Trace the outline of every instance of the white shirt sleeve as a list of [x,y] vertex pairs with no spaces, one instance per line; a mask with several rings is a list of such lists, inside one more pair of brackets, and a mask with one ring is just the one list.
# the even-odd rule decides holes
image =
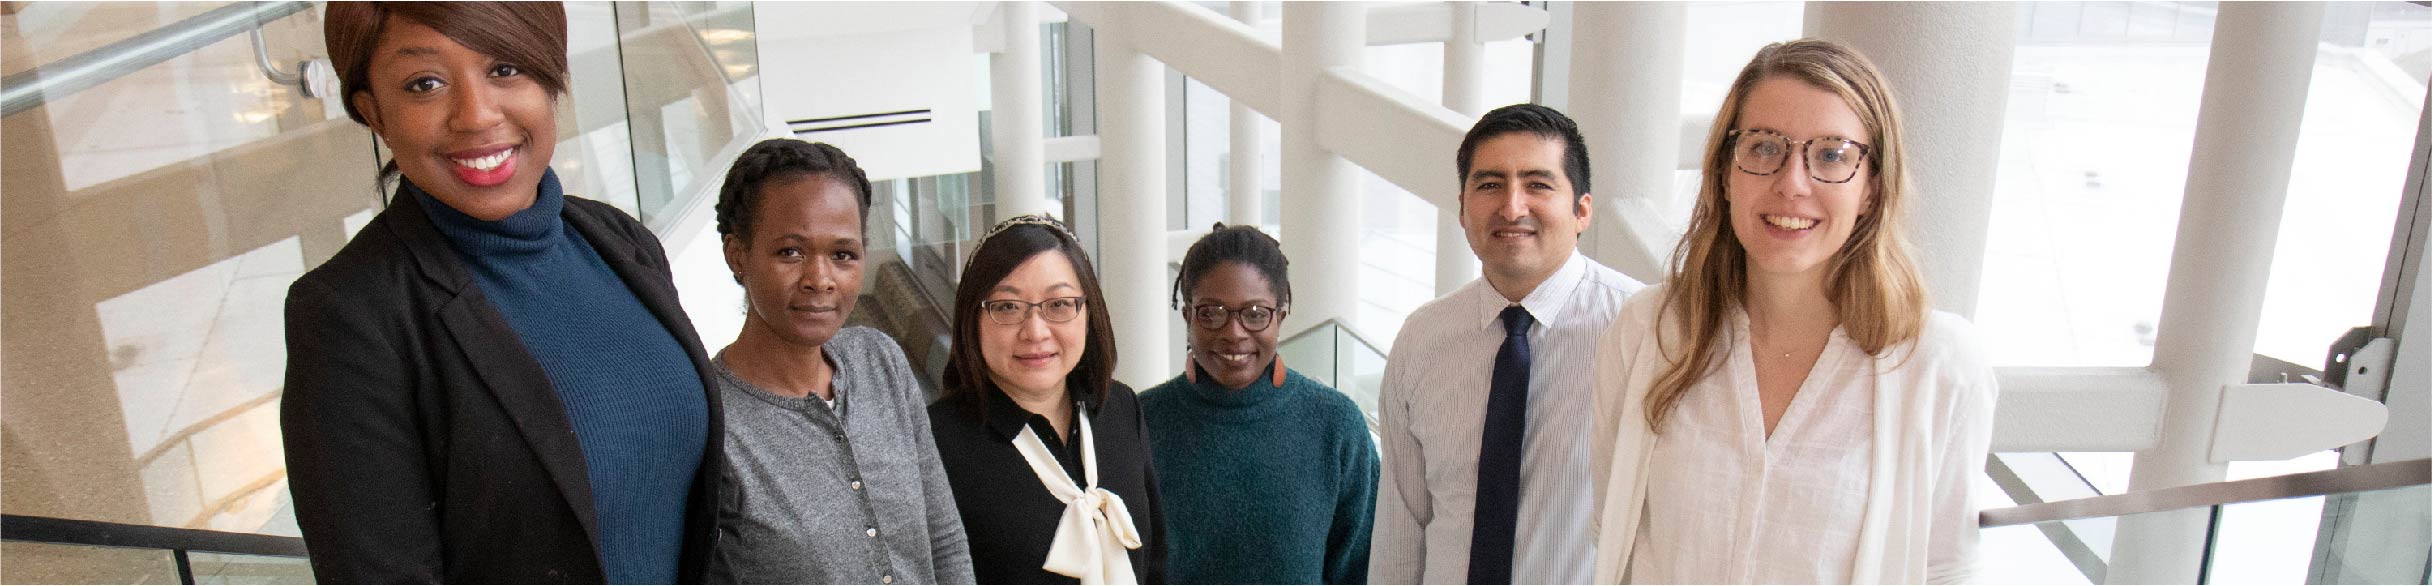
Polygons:
[[1946,358],[1958,358],[1937,367],[1953,369],[1940,379],[1955,382],[1957,387],[1948,390],[1950,402],[1944,418],[1941,461],[1936,463],[1927,569],[1928,581],[1935,584],[1956,584],[1973,582],[1978,566],[1979,512],[1971,491],[1975,479],[1984,469],[1989,448],[1997,388],[1994,371],[1983,361],[1974,339],[1944,340],[1964,346],[1941,353]]
[[1590,484],[1592,492],[1588,534],[1598,536],[1612,477],[1612,459],[1618,431],[1627,410],[1623,404],[1626,399],[1634,361],[1651,330],[1627,309],[1600,338],[1593,370],[1589,441]]
[[[1421,456],[1419,443],[1410,430],[1410,380],[1403,363],[1389,361],[1381,386],[1379,416],[1381,467],[1372,534],[1368,577],[1372,584],[1420,584],[1425,565],[1425,531],[1430,518],[1431,497],[1426,481],[1425,460]],[[1397,348],[1411,347],[1398,342]]]

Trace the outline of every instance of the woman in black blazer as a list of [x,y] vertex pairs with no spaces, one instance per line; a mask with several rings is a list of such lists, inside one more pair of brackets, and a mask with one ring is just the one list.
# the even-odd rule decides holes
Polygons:
[[548,166],[555,142],[555,107],[567,74],[565,13],[558,3],[332,3],[327,7],[326,37],[351,117],[373,129],[396,155],[384,176],[403,175],[392,203],[330,260],[290,286],[286,315],[288,366],[281,418],[296,516],[321,582],[658,583],[698,581],[712,545],[720,433],[708,357],[678,303],[665,253],[647,229],[610,206],[566,195]]

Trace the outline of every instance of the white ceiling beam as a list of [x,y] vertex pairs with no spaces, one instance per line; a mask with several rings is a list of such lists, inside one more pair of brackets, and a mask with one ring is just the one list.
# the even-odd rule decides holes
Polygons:
[[[1377,5],[1368,10],[1367,27],[1367,45],[1374,46],[1442,42],[1452,39],[1453,16],[1450,2]],[[1477,18],[1478,40],[1483,43],[1517,38],[1545,29],[1550,19],[1543,9],[1510,2],[1477,2]]]
[[1473,120],[1350,68],[1327,70],[1319,83],[1317,135],[1320,145],[1432,204],[1449,210],[1456,206],[1455,153]]
[[2154,446],[2159,438],[2163,401],[2168,386],[2160,375],[2145,367],[2004,367],[1996,369],[1999,386],[1992,452],[2039,452],[2062,451],[2117,452],[2145,450]]
[[1190,3],[1169,0],[1154,2],[1050,2],[1072,19],[1090,25],[1096,35],[1123,35],[1127,42],[1158,61],[1272,118],[1280,118],[1282,57],[1279,42],[1262,37],[1249,26]]

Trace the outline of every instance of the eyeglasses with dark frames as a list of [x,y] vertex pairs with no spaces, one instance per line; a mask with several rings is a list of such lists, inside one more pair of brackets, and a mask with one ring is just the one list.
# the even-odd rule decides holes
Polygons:
[[1247,305],[1237,309],[1211,304],[1190,306],[1186,311],[1193,324],[1208,330],[1221,330],[1230,322],[1238,320],[1246,331],[1255,332],[1262,331],[1273,325],[1282,309],[1260,305]]
[[1733,164],[1738,170],[1752,175],[1767,176],[1780,171],[1789,159],[1789,154],[1797,147],[1812,179],[1820,182],[1837,184],[1852,181],[1872,150],[1869,145],[1841,138],[1823,137],[1800,141],[1793,141],[1776,132],[1759,129],[1730,130]]
[[1000,325],[1019,325],[1025,322],[1034,309],[1043,320],[1052,323],[1067,323],[1078,317],[1086,306],[1086,299],[1078,296],[1046,299],[1035,303],[1016,300],[989,300],[981,303],[981,310],[991,321]]

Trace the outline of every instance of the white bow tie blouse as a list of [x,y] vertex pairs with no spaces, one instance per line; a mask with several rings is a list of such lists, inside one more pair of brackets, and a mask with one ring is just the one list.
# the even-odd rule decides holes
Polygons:
[[1053,496],[1066,505],[1042,569],[1078,579],[1081,584],[1139,584],[1126,550],[1141,548],[1142,541],[1129,510],[1118,495],[1098,486],[1094,440],[1087,417],[1076,417],[1074,421],[1080,428],[1080,456],[1087,486],[1078,486],[1060,466],[1052,453],[1034,431],[1025,426],[1013,443],[1034,473]]

